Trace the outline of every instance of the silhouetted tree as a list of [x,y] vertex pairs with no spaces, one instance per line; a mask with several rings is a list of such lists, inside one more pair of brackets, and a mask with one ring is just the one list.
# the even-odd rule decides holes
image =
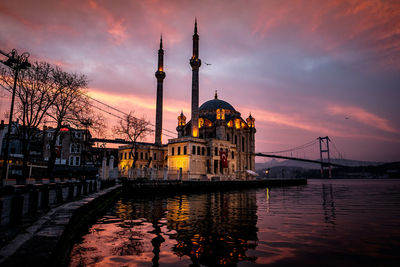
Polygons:
[[90,107],[89,99],[87,96],[87,89],[88,81],[86,76],[81,74],[71,73],[66,72],[57,67],[54,71],[54,77],[59,93],[53,104],[47,112],[49,122],[55,126],[54,132],[50,141],[50,155],[48,163],[48,174],[51,179],[52,177],[56,159],[56,141],[62,127],[66,125],[80,127],[86,123],[86,125],[93,125],[92,119],[93,115],[92,109]]
[[124,116],[124,119],[121,119],[118,123],[118,125],[113,128],[114,132],[125,139],[128,139],[132,144],[131,150],[131,154],[133,158],[133,162],[131,168],[134,169],[136,165],[138,159],[136,153],[137,147],[137,143],[145,138],[149,134],[153,132],[153,129],[149,126],[151,126],[150,122],[143,117],[139,118],[135,117],[132,110],[130,113]]
[[[28,70],[21,71],[17,81],[15,106],[16,105],[15,115],[21,125],[16,127],[18,135],[22,145],[23,164],[22,169],[22,181],[17,181],[20,183],[25,183],[25,180],[28,176],[28,162],[30,159],[30,146],[32,141],[40,132],[38,128],[43,121],[48,111],[55,101],[60,93],[60,88],[56,86],[56,80],[54,76],[54,67],[45,62],[35,62]],[[13,70],[4,68],[0,69],[0,86],[11,92],[13,87]]]

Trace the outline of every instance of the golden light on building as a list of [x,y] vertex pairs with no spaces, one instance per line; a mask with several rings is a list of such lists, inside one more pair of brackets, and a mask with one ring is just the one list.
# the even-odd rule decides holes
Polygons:
[[204,119],[203,118],[199,118],[199,128],[202,128],[204,125]]
[[217,108],[216,113],[217,120],[225,120],[225,110],[223,109],[218,109]]
[[235,127],[236,129],[240,129],[241,127],[241,120],[237,118],[236,120],[235,118]]
[[193,128],[192,131],[192,136],[194,137],[198,137],[198,129],[197,128]]
[[228,127],[233,127],[233,121],[231,120],[227,123]]
[[253,128],[255,128],[255,118],[251,116],[251,113],[247,119],[246,119],[248,127]]
[[185,126],[186,122],[186,116],[184,116],[183,111],[182,111],[180,115],[178,117],[178,126]]

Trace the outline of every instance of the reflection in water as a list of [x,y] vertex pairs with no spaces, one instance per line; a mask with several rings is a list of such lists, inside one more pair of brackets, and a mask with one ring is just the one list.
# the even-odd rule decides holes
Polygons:
[[[332,183],[328,185],[324,184],[322,186],[322,190],[323,202],[322,204],[324,212],[325,223],[329,223],[330,224],[335,225],[335,221],[336,217],[335,212],[335,203],[333,195],[332,187]],[[326,188],[329,187],[329,190]],[[329,191],[329,195],[328,193],[327,191]]]
[[255,192],[246,191],[232,194],[224,193],[206,194],[195,196],[195,201],[188,202],[187,196],[182,196],[169,200],[167,207],[168,212],[167,219],[167,229],[176,231],[176,234],[169,236],[178,242],[173,249],[174,253],[180,257],[185,256],[189,256],[194,267],[200,264],[209,266],[222,265],[230,265],[235,264],[240,261],[255,261],[255,257],[246,256],[246,251],[250,248],[255,248],[257,239],[257,217],[256,213],[257,209]]
[[400,259],[400,180],[383,181],[365,180],[310,180],[307,186],[253,190],[236,192],[213,193],[193,195],[182,195],[168,198],[156,197],[125,199],[119,200],[111,210],[97,222],[74,248],[71,254],[70,266],[199,266],[272,264],[277,265],[369,265],[396,265]]

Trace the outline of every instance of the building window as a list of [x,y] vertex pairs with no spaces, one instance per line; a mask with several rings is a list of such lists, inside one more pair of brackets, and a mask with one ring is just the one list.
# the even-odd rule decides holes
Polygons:
[[120,160],[124,159],[123,158],[123,153],[120,153]]
[[218,149],[219,148],[215,147],[215,156],[218,156]]
[[81,148],[80,144],[70,144],[70,153],[80,153]]
[[133,155],[132,152],[129,152],[129,159],[132,159]]
[[202,147],[202,154],[204,157],[205,153],[205,149],[206,148]]
[[231,154],[231,158],[234,159],[234,151],[232,151]]
[[197,150],[197,155],[200,155],[200,147],[198,145]]
[[127,159],[127,153],[125,151],[124,155],[124,159]]
[[79,166],[80,164],[80,157],[78,156],[70,156],[69,159],[69,165],[72,166]]
[[236,134],[234,138],[235,139],[235,143],[237,146],[237,136]]
[[242,152],[246,151],[245,150],[245,141],[243,136],[242,139],[242,146],[241,144],[242,148]]
[[210,147],[207,147],[207,156],[211,156],[211,151]]
[[52,133],[49,132],[48,135],[48,137],[52,137]]
[[228,132],[227,137],[227,141],[230,141],[230,136]]
[[174,147],[172,147],[172,150],[171,153],[173,157],[175,150],[174,152]]
[[135,159],[138,159],[138,152],[135,152]]
[[81,138],[81,133],[79,132],[75,132],[75,136],[78,140],[79,139]]
[[157,160],[157,153],[155,151],[153,155],[154,160]]
[[195,155],[196,151],[196,146],[192,146],[192,154]]
[[146,151],[145,155],[145,159],[148,160],[148,153]]
[[181,153],[181,147],[178,147],[177,154],[178,155],[182,154]]
[[143,160],[143,152],[140,152],[140,159]]
[[187,146],[184,146],[184,155],[188,154],[187,153]]

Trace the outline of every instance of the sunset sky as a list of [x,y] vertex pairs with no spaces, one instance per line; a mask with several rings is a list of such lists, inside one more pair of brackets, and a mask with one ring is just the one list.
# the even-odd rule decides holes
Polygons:
[[[155,111],[157,52],[161,32],[163,37],[165,53],[164,108],[164,128],[174,132],[181,109],[190,120],[191,82],[189,59],[191,55],[194,18],[197,17],[200,40],[200,57],[203,63],[200,69],[200,104],[213,98],[216,89],[220,99],[227,101],[246,118],[251,113],[256,118],[256,152],[282,150],[303,144],[321,136],[328,135],[345,158],[375,161],[400,161],[400,0],[343,0],[327,1],[297,0],[288,1],[259,0],[239,1],[231,0],[215,1],[121,1],[78,0],[48,1],[0,1],[0,49],[8,52],[14,47],[20,52],[29,51],[32,60],[43,60],[61,66],[64,70],[83,73],[89,78],[90,96],[125,111],[135,110],[137,116],[145,115],[150,121],[155,122]],[[9,109],[9,94],[2,91],[1,111]],[[108,116],[107,124],[111,126],[118,120]],[[163,136],[164,144],[169,137]]]

